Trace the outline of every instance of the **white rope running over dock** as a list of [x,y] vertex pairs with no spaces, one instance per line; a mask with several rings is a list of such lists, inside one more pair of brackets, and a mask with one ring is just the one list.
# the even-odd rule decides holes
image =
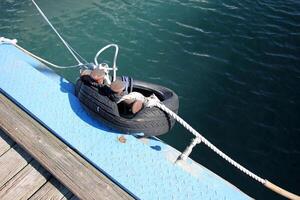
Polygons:
[[257,181],[263,184],[265,184],[266,180],[263,179],[250,171],[235,161],[224,153],[209,141],[197,131],[193,128],[186,122],[180,117],[175,113],[162,104],[160,103],[154,105],[170,115],[172,117],[185,128],[198,138],[199,138],[201,142],[202,142],[217,154],[224,159],[234,166],[238,169]]
[[147,107],[152,107],[154,106],[159,108],[168,114],[189,131],[200,140],[200,141],[196,141],[195,145],[198,143],[202,142],[206,145],[221,157],[240,170],[252,178],[259,182],[263,184],[267,181],[258,176],[253,173],[232,159],[210,142],[203,136],[186,122],[179,116],[160,102],[158,99],[152,98],[151,99],[151,100],[145,103]]
[[287,191],[272,183],[267,180],[260,177],[244,167],[235,161],[219,149],[192,127],[179,116],[171,110],[161,103],[157,97],[153,95],[145,99],[145,105],[148,107],[157,107],[167,113],[185,128],[193,134],[196,138],[193,140],[191,145],[187,149],[188,154],[191,153],[193,147],[201,142],[202,142],[217,154],[228,162],[235,167],[247,175],[275,192],[284,196],[287,198],[295,200],[300,200],[299,196]]
[[8,39],[4,37],[0,37],[0,44],[8,44],[13,45],[27,54],[38,60],[43,63],[47,65],[51,66],[55,68],[62,69],[74,68],[81,67],[86,67],[86,64],[80,64],[68,66],[60,66],[52,63],[34,54],[23,48],[17,44],[17,40],[15,39]]

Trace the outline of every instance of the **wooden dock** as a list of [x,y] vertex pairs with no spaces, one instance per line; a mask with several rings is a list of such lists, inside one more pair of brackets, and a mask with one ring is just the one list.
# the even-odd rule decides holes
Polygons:
[[71,192],[46,170],[34,159],[18,145],[13,141],[6,135],[0,130],[0,199],[28,199],[32,200],[37,199],[70,199],[74,200],[77,199]]
[[89,199],[117,199],[133,199],[130,195],[123,190],[104,175],[73,150],[57,138],[50,132],[7,98],[0,92],[0,200],[7,200],[30,199]]

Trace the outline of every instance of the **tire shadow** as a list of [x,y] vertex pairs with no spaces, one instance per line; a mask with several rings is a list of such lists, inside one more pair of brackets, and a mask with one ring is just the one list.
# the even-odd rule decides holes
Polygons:
[[73,83],[69,82],[66,80],[62,78],[60,78],[60,88],[61,92],[66,93],[68,94],[68,98],[70,103],[70,105],[74,113],[83,121],[91,126],[101,130],[111,132],[116,134],[120,134],[99,121],[98,121],[91,116],[86,112],[76,96],[75,95],[74,90],[75,92],[75,87]]
[[[66,80],[61,77],[60,80],[60,88],[61,92],[66,93],[68,94],[68,98],[70,103],[70,105],[74,113],[83,121],[89,125],[101,130],[116,134],[123,134],[113,129],[108,127],[103,123],[95,119],[87,112],[86,112],[78,99],[75,95],[75,88],[74,84]],[[150,148],[156,151],[161,151],[162,149],[160,145],[159,146],[160,141],[158,138],[154,137],[147,137],[147,138],[138,134],[134,135],[131,136],[133,136],[140,140],[143,139],[141,138],[147,139],[148,142],[147,142]],[[131,135],[129,134],[124,134],[127,135]]]

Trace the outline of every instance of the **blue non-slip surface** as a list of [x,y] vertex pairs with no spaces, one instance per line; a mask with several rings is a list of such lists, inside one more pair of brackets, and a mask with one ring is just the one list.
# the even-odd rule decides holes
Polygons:
[[166,154],[171,148],[159,141],[153,142],[162,148],[156,149],[150,147],[132,136],[126,136],[126,143],[120,143],[117,138],[120,134],[112,131],[100,123],[94,120],[84,111],[76,97],[73,94],[73,88],[72,84],[62,78],[52,75],[51,71],[41,68],[36,69],[39,63],[11,45],[0,45],[0,89],[14,101],[51,130],[55,134],[79,152],[86,158],[121,186],[137,198],[146,199],[249,199],[249,197],[222,179],[206,169],[194,163],[195,167],[190,171],[172,163]]

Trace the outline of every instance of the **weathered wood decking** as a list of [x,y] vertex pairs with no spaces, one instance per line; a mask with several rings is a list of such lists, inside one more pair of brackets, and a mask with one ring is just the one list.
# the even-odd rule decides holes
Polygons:
[[76,199],[77,197],[81,199],[133,199],[133,198],[102,174],[90,164],[27,114],[2,94],[0,92],[0,127],[3,131],[0,135],[0,199]]
[[0,131],[0,199],[4,200],[21,199],[39,200],[48,199],[58,200],[67,199],[78,199],[72,193],[48,172],[35,160],[18,145],[11,140],[7,135]]

